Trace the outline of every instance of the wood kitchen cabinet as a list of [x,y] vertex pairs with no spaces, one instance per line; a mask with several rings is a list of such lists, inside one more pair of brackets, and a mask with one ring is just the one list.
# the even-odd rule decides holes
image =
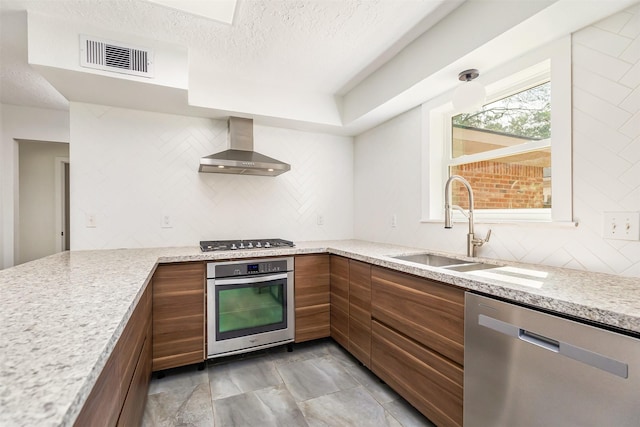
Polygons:
[[304,255],[295,257],[294,277],[295,297],[295,342],[301,342],[330,336],[330,260],[329,255],[323,254],[321,255]]
[[434,281],[373,266],[371,274],[372,345],[371,352],[371,370],[438,426],[462,426],[463,408],[464,318],[464,290]]
[[140,425],[143,414],[151,376],[151,349],[152,345],[151,318],[151,292],[151,285],[147,285],[144,292],[94,386],[74,425],[79,427],[88,426],[131,426]]
[[330,281],[330,299],[331,307],[330,336],[343,347],[349,349],[349,259],[332,254],[330,262],[331,266]]
[[371,266],[366,263],[337,256],[331,256],[331,337],[346,349],[366,366],[370,366],[371,332]]
[[205,295],[206,283],[204,262],[188,262],[184,263],[159,264],[153,276],[153,327],[152,370],[156,371],[206,361],[205,338]]
[[366,366],[370,368],[371,334],[371,265],[354,260],[349,260],[349,314],[348,333],[349,341],[348,350],[361,362]]

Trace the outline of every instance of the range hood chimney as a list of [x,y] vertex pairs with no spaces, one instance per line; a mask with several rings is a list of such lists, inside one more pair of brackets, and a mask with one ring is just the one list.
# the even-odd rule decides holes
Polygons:
[[199,172],[272,176],[276,176],[290,170],[290,165],[285,163],[253,151],[253,120],[249,119],[234,117],[230,117],[228,123],[228,131],[229,149],[218,153],[203,157],[200,160]]

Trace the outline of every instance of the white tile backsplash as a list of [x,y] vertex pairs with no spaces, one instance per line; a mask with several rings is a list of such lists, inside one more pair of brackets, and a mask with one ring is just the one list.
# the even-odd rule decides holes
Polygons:
[[630,45],[633,39],[631,38],[625,37],[613,32],[601,29],[596,26],[592,26],[583,29],[575,33],[573,37],[573,42],[576,44],[580,44],[599,51],[607,55],[617,57],[621,55]]
[[619,80],[632,68],[632,64],[623,60],[611,56],[588,47],[577,44],[573,44],[572,49],[572,63],[579,65],[587,65],[591,71],[615,81]]
[[[277,177],[247,176],[197,173],[200,157],[227,149],[227,121],[153,113],[77,103],[71,103],[71,141],[72,185],[71,189],[72,245],[73,249],[197,245],[200,240],[236,238],[282,238],[296,240],[351,239],[353,232],[353,138],[297,131],[254,125],[255,150],[291,164],[292,170]],[[97,228],[86,228],[83,220],[85,213],[96,213]],[[161,228],[161,215],[171,215],[172,228]],[[324,224],[318,227],[316,217],[319,213],[324,216]]]

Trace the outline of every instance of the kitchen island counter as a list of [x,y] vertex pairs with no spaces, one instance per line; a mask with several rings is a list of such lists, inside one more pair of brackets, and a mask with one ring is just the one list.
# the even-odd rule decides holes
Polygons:
[[[0,271],[0,296],[2,300],[0,354],[0,426],[49,426],[72,425],[111,353],[158,263],[299,255],[321,253],[328,253],[342,256],[567,315],[577,317],[640,335],[640,279],[543,266],[475,259],[507,266],[484,275],[455,272],[394,259],[389,256],[426,252],[422,249],[352,240],[337,241],[296,242],[296,247],[286,248],[202,253],[198,247],[99,250],[65,252]],[[462,256],[452,255],[463,260],[470,260]]]

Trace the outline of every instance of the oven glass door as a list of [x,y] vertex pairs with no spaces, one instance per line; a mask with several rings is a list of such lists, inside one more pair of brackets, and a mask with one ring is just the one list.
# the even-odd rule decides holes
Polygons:
[[215,298],[216,312],[215,332],[216,342],[224,340],[287,328],[287,275],[278,275],[279,279],[272,276],[217,280],[215,284]]

